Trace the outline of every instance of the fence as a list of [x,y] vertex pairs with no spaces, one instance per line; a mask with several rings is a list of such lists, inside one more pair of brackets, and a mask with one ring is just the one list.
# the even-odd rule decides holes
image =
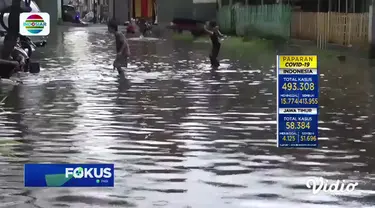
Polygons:
[[231,6],[224,6],[220,8],[217,13],[217,20],[221,31],[226,33],[230,33],[234,31],[235,31],[235,25],[234,12]]
[[290,6],[281,4],[275,4],[271,5],[245,6],[234,6],[232,7],[228,6],[224,6],[219,9],[217,16],[218,22],[221,29],[226,32],[234,32],[238,35],[242,36],[245,35],[245,31],[246,27],[250,27],[268,35],[275,35],[280,36],[286,38],[290,38],[290,29],[291,17],[292,11]]
[[293,12],[291,26],[291,37],[298,39],[310,40],[317,41],[319,47],[324,47],[328,43],[332,43],[347,46],[366,46],[368,43],[368,23],[369,17],[368,13],[341,13],[331,12],[325,13],[303,12]]

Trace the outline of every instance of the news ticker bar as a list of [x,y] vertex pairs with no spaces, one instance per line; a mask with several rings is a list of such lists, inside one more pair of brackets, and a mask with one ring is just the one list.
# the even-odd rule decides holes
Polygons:
[[300,56],[302,55],[279,55],[277,58],[277,147],[303,147],[307,148],[318,147],[318,137],[319,93],[319,82],[318,59],[316,55]]

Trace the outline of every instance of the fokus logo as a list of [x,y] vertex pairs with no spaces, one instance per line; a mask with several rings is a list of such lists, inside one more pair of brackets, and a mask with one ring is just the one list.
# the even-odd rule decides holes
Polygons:
[[24,36],[45,36],[49,35],[50,31],[50,17],[48,13],[21,13],[20,16],[20,21],[19,26],[20,34]]
[[112,177],[112,169],[110,168],[88,168],[78,167],[76,168],[66,168],[65,171],[65,178],[70,178],[71,176],[76,179],[80,179],[84,178],[86,179],[88,178],[95,179],[96,184],[97,183],[103,182],[105,183],[109,181],[105,179],[107,179]]

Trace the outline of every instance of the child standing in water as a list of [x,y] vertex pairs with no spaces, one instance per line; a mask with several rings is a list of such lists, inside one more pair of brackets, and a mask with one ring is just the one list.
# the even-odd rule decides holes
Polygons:
[[130,55],[130,51],[128,42],[124,34],[118,31],[118,26],[116,22],[112,20],[108,23],[108,28],[109,32],[114,34],[116,42],[116,58],[113,64],[114,68],[114,70],[117,69],[119,74],[123,73],[122,72],[121,67],[127,67],[128,63],[128,58]]
[[212,44],[212,49],[209,57],[210,57],[211,64],[213,67],[217,67],[220,66],[219,62],[217,59],[220,49],[221,45],[220,40],[221,37],[224,37],[219,30],[219,28],[216,23],[217,22],[212,21],[208,23],[209,27],[210,28],[205,27],[205,31],[210,35],[210,37]]

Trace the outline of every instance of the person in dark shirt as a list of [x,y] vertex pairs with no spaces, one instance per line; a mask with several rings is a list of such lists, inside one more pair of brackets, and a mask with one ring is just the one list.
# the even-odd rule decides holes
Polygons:
[[220,66],[218,59],[217,59],[218,57],[221,45],[220,40],[221,37],[224,37],[219,30],[219,28],[214,20],[208,23],[209,28],[205,27],[205,31],[209,34],[211,40],[212,46],[211,52],[209,57],[210,57],[211,66],[216,67]]
[[140,18],[138,21],[138,25],[141,35],[140,37],[142,38],[145,37],[148,32],[150,32],[152,27],[151,26],[148,21],[144,18]]
[[128,58],[130,55],[130,51],[128,42],[124,34],[118,31],[118,26],[116,22],[111,20],[108,24],[108,28],[109,32],[114,34],[116,42],[116,58],[113,64],[114,68],[114,70],[117,69],[120,75],[120,73],[122,73],[121,67],[127,67],[128,63]]

